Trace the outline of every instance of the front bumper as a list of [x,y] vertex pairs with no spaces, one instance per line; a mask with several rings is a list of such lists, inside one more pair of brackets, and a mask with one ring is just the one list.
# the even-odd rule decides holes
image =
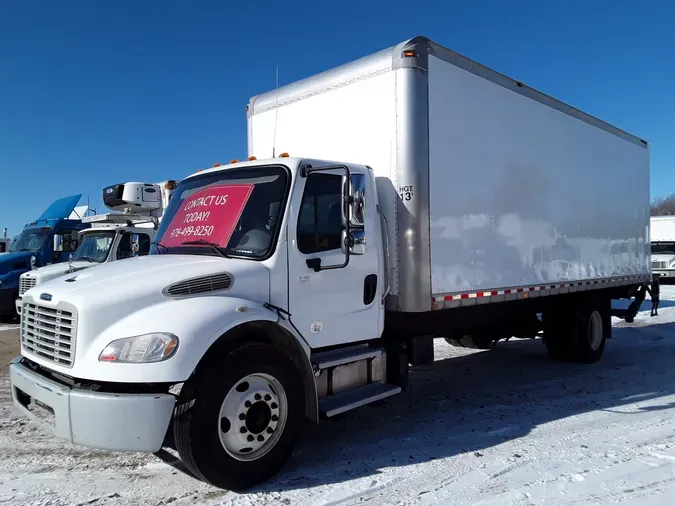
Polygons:
[[652,269],[652,274],[656,275],[663,278],[675,278],[675,269]]
[[76,388],[60,383],[33,370],[24,364],[21,357],[16,357],[10,365],[10,388],[14,405],[18,410],[62,439],[87,447],[116,451],[155,452],[161,448],[171,419],[175,401],[174,395],[165,394],[104,393]]

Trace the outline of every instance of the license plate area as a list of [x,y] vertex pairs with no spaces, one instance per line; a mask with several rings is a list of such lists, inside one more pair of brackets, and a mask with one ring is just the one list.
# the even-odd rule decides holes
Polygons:
[[20,389],[15,387],[16,397],[19,403],[26,409],[36,418],[40,421],[51,426],[55,426],[55,413],[53,408],[45,403],[34,398]]

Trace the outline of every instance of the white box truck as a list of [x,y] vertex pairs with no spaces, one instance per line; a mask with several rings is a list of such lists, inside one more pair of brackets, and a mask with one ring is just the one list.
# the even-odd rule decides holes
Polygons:
[[660,278],[664,281],[672,281],[675,277],[675,216],[655,216],[651,218],[650,230],[651,250],[651,263],[652,273]]
[[83,217],[81,222],[90,224],[91,228],[80,230],[77,250],[70,255],[68,263],[59,263],[33,269],[20,275],[18,297],[15,302],[17,313],[21,317],[21,301],[23,296],[29,289],[61,276],[109,262],[128,258],[132,256],[148,254],[164,211],[177,184],[176,180],[168,180],[153,184],[138,182],[129,182],[112,185],[104,188],[102,197],[104,205],[115,212]]
[[[48,283],[25,294],[24,300],[43,321],[59,320],[58,343],[39,325],[21,324],[22,354],[9,367],[14,405],[36,420],[47,405],[51,431],[74,443],[111,450],[156,452],[171,439],[191,473],[219,487],[242,489],[265,480],[277,472],[290,455],[305,418],[317,421],[395,394],[407,387],[409,367],[433,361],[433,338],[440,337],[475,346],[509,336],[534,337],[542,325],[548,351],[555,359],[590,363],[599,360],[611,333],[610,300],[631,296],[650,279],[648,145],[644,141],[458,55],[422,37],[252,99],[248,107],[249,160],[197,172],[179,183],[157,234],[158,243],[149,256],[109,264]],[[28,350],[26,340],[41,341],[50,352]]]

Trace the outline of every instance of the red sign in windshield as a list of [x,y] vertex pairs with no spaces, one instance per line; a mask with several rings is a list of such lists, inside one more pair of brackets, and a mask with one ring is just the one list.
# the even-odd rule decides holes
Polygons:
[[234,185],[222,185],[210,187],[196,192],[182,202],[181,207],[171,221],[161,241],[165,247],[176,247],[187,241],[203,240],[218,244],[221,248],[227,245],[253,189],[254,184],[238,184]]

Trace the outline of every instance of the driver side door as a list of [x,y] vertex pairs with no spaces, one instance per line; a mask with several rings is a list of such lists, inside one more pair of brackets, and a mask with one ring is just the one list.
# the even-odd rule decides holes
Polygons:
[[[378,249],[375,244],[369,246],[365,238],[374,231],[375,205],[365,205],[364,244],[363,254],[350,254],[348,265],[342,268],[315,271],[312,266],[319,262],[324,267],[342,265],[346,257],[342,247],[342,233],[345,228],[342,209],[344,176],[339,170],[322,172],[314,172],[295,181],[297,186],[293,197],[289,222],[289,308],[291,320],[313,349],[348,342],[355,342],[378,337],[381,300],[378,284]],[[365,199],[372,190],[368,188],[365,193]]]

